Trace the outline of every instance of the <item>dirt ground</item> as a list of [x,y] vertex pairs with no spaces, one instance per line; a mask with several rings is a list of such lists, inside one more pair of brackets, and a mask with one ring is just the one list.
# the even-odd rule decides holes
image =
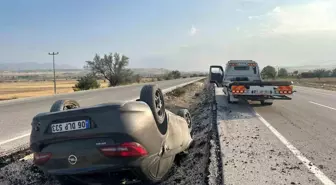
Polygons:
[[[42,81],[38,82],[32,81],[26,81],[22,82],[10,82],[0,83],[0,100],[4,100],[21,98],[30,97],[36,97],[40,96],[53,95],[54,93],[54,86],[53,81]],[[56,90],[58,94],[74,92],[72,88],[76,84],[77,80],[60,80],[62,81],[57,81],[56,86]],[[107,83],[103,81],[99,81],[101,85],[101,87],[107,87],[108,85]]]
[[[211,130],[211,95],[208,91],[203,82],[196,82],[172,93],[167,94],[165,97],[166,110],[167,109],[175,113],[181,108],[188,108],[192,116],[193,126],[192,132],[195,143],[193,147],[189,151],[188,155],[176,158],[175,164],[172,168],[166,180],[159,185],[185,185],[206,184],[207,173],[210,153],[209,134]],[[37,167],[32,164],[31,155],[26,160],[14,162],[0,169],[0,184],[3,185],[59,185],[52,178],[44,176],[44,175]]]
[[323,89],[336,91],[336,78],[320,78],[322,79],[314,78],[306,78],[304,79],[299,79],[301,80],[296,79],[292,79],[292,80],[294,83],[294,85],[309,87]]

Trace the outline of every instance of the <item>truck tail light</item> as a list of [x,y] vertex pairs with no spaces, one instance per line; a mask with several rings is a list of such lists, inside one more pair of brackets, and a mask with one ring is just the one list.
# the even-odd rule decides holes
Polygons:
[[237,94],[245,93],[246,89],[245,86],[232,86],[231,89],[232,93]]
[[293,87],[291,86],[279,86],[277,89],[277,91],[281,94],[292,94],[293,92]]
[[50,153],[34,153],[33,156],[33,163],[37,165],[42,165],[44,164],[51,158],[52,154]]
[[105,156],[110,157],[137,157],[146,156],[148,153],[144,147],[138,143],[134,142],[130,142],[126,143],[123,143],[118,145],[106,146],[100,148],[100,150]]

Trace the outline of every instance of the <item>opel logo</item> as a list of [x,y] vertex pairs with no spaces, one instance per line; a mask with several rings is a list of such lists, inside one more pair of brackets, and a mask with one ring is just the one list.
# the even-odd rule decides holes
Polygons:
[[77,161],[77,157],[75,155],[71,155],[68,157],[68,161],[71,165],[75,165]]

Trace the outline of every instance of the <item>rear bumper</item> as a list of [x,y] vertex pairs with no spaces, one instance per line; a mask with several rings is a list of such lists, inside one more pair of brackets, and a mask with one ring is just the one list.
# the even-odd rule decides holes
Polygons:
[[126,166],[108,165],[101,165],[97,166],[96,164],[96,166],[80,168],[63,169],[51,170],[46,170],[47,173],[51,175],[76,175],[87,174],[96,173],[113,172],[126,171],[138,168],[137,166]]
[[90,173],[77,174],[57,175],[58,178],[62,178],[71,179],[71,181],[85,185],[98,184],[96,183],[103,184],[120,184],[124,181],[140,182],[145,179],[138,175],[141,173],[139,169],[133,168],[129,168],[131,169],[126,169],[115,171],[110,171],[106,172],[101,170],[96,172]]
[[291,100],[292,98],[286,95],[233,95],[234,98],[241,99],[256,101],[271,99],[276,100]]
[[232,87],[230,86],[236,85],[253,86],[288,86],[293,85],[291,81],[233,81],[235,82],[231,82],[228,86],[229,86],[230,89]]
[[[118,172],[123,171],[135,171],[140,170],[147,167],[150,160],[153,156],[154,155],[151,156],[138,158],[136,159],[124,158],[117,159],[117,163],[115,159],[110,161],[106,160],[102,163],[104,164],[81,165],[77,167],[76,166],[70,166],[62,168],[54,169],[47,168],[46,166],[39,166],[43,171],[51,175],[79,175],[83,174],[102,173]],[[102,160],[104,159],[99,159]]]

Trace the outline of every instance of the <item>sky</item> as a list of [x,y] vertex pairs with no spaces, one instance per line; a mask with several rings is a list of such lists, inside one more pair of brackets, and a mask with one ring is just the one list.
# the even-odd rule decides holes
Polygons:
[[56,57],[56,64],[66,64],[81,68],[85,65],[85,61],[92,59],[96,53],[101,55],[116,52],[126,55],[130,58],[129,67],[178,69],[183,71],[208,70],[209,65],[225,65],[228,60],[235,59],[241,59],[255,60],[262,66],[268,65],[279,66],[290,66],[314,64],[336,64],[336,0],[231,0],[214,0],[210,1],[200,0],[130,0],[126,1],[116,0],[19,0],[2,0],[0,6],[0,63],[36,62],[41,63],[52,62],[52,58],[47,52],[60,52]]

